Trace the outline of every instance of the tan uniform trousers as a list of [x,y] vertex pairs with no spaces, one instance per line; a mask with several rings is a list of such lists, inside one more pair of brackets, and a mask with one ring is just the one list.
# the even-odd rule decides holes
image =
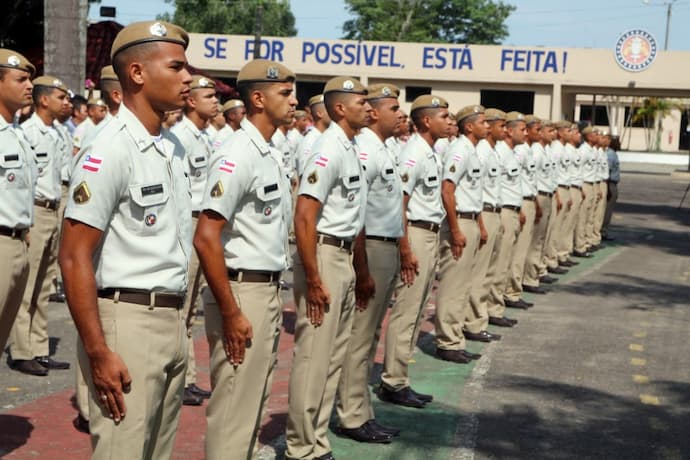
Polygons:
[[604,221],[602,227],[602,231],[606,233],[610,224],[612,217],[613,210],[617,201],[618,197],[618,183],[612,182],[608,182],[607,187],[607,192],[610,198],[607,199]]
[[416,338],[423,311],[428,299],[431,288],[435,278],[435,271],[439,248],[439,237],[438,233],[416,227],[408,226],[408,238],[412,251],[418,262],[418,273],[412,285],[407,287],[399,279],[396,285],[395,292],[395,302],[388,320],[388,327],[385,339],[385,352],[383,372],[381,377],[383,385],[390,390],[397,391],[409,386],[408,368],[409,362],[416,345]]
[[25,241],[8,236],[0,235],[0,353],[4,351],[18,311],[20,307],[29,275],[28,247]]
[[526,257],[522,284],[535,287],[539,286],[540,267],[543,256],[548,229],[551,218],[552,202],[552,197],[545,196],[540,194],[536,197],[542,212],[542,215],[538,223],[534,225],[529,249]]
[[30,232],[30,244],[28,249],[29,263],[29,275],[20,308],[17,314],[14,326],[11,335],[11,355],[13,359],[22,360],[29,360],[39,356],[47,356],[49,352],[48,319],[47,314],[49,299],[52,287],[52,279],[47,278],[50,270],[54,268],[55,260],[57,254],[58,218],[57,211],[34,205],[34,224]]
[[89,386],[89,405],[91,438],[93,451],[92,458],[97,460],[104,459],[169,459],[172,455],[182,401],[187,353],[187,337],[183,309],[151,307],[98,298],[98,309],[105,339],[109,348],[120,356],[127,368],[132,380],[131,391],[125,394],[126,416],[117,426],[102,407],[93,386],[89,362],[82,347],[79,356],[79,363]]
[[463,328],[470,332],[477,333],[487,329],[489,320],[488,305],[488,300],[490,285],[490,280],[488,276],[489,270],[497,263],[496,254],[500,245],[503,230],[501,224],[500,213],[485,211],[481,214],[488,236],[487,241],[477,252],[471,274],[471,287],[469,301],[469,307]]
[[540,267],[540,276],[546,274],[548,268],[554,268],[558,267],[559,258],[558,255],[558,244],[563,238],[563,233],[565,230],[565,224],[569,212],[567,203],[571,200],[569,189],[559,186],[558,189],[558,194],[562,207],[560,211],[557,208],[557,201],[555,197],[552,201],[551,216],[546,238],[544,254]]
[[436,335],[436,345],[438,349],[449,350],[463,350],[466,345],[463,328],[470,309],[470,293],[472,286],[472,271],[476,258],[480,237],[480,232],[478,222],[474,220],[457,218],[458,225],[466,240],[466,245],[463,249],[461,257],[456,260],[452,254],[450,240],[450,232],[446,226],[442,228],[439,253],[439,272],[440,276],[437,294],[435,325]]
[[520,299],[523,290],[522,287],[525,264],[532,239],[533,230],[535,223],[534,221],[536,212],[535,202],[531,200],[523,200],[521,209],[525,217],[525,223],[518,237],[511,262],[506,282],[506,287],[504,293],[504,297],[512,301],[516,301]]
[[[200,265],[197,253],[193,250],[189,261],[188,274],[189,285],[188,294],[184,306],[184,312],[186,319],[188,340],[188,360],[187,369],[185,377],[185,387],[196,383],[196,376],[197,378],[194,345],[192,337],[192,328],[195,319],[198,306],[198,300],[201,289],[203,286],[203,274]],[[198,221],[198,217],[192,217],[192,227],[195,231]]]
[[297,315],[295,327],[295,349],[289,384],[288,416],[286,433],[287,447],[286,456],[294,458],[311,458],[323,455],[332,450],[327,435],[329,420],[333,410],[335,397],[352,327],[353,314],[355,303],[354,291],[355,277],[352,265],[352,254],[348,251],[334,246],[317,244],[317,261],[322,282],[330,293],[331,302],[320,327],[314,327],[307,316],[306,291],[307,287],[304,268],[299,257],[295,257],[294,272],[294,292]]
[[582,202],[582,194],[581,190],[571,186],[570,191],[570,197],[572,201],[572,205],[566,216],[564,224],[564,230],[562,234],[562,238],[558,243],[558,257],[560,262],[566,261],[568,259],[574,248],[575,230],[579,217],[580,210]]
[[244,362],[235,368],[228,362],[225,352],[221,312],[210,290],[205,290],[203,294],[206,332],[209,344],[211,383],[213,390],[206,412],[208,427],[206,435],[206,456],[209,460],[218,459],[251,459],[257,442],[263,407],[270,392],[270,384],[278,347],[281,319],[281,300],[277,283],[253,283],[232,281],[230,285],[237,304],[252,325],[253,337],[250,347],[246,349]]
[[366,246],[370,273],[375,283],[375,294],[364,311],[355,310],[349,346],[343,365],[338,391],[337,411],[341,424],[344,428],[357,428],[375,417],[368,385],[370,373],[373,365],[380,336],[381,324],[386,313],[394,290],[399,278],[399,247],[396,243],[367,239]]
[[601,232],[604,220],[607,202],[607,198],[608,188],[606,181],[601,181],[598,185],[602,198],[597,202],[597,206],[595,211],[593,231],[593,238],[594,244],[599,245],[602,240],[602,236]]
[[577,223],[575,228],[574,245],[574,249],[579,252],[586,252],[588,246],[587,237],[587,227],[595,201],[595,195],[592,184],[583,183],[582,191],[585,195],[585,197],[582,201],[579,212]]
[[603,200],[603,197],[600,198],[600,187],[599,183],[595,183],[591,185],[592,189],[592,194],[593,196],[591,205],[587,219],[585,231],[585,238],[588,246],[592,246],[596,244],[595,225],[597,210]]
[[495,256],[496,262],[491,264],[487,273],[487,278],[489,285],[489,289],[487,301],[487,309],[489,317],[503,318],[505,310],[505,301],[504,297],[506,286],[506,280],[509,275],[512,260],[518,238],[521,231],[519,219],[519,211],[503,208],[500,215],[501,225],[503,229]]

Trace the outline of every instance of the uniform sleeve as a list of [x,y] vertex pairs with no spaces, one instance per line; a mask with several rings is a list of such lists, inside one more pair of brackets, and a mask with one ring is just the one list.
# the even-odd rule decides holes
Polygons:
[[449,180],[457,185],[460,181],[461,177],[465,174],[468,165],[469,153],[464,151],[460,147],[459,143],[456,143],[452,149],[448,152],[443,168],[443,180]]
[[321,147],[315,145],[312,154],[306,162],[302,179],[299,189],[299,195],[308,195],[324,203],[326,198],[338,179],[338,175],[339,167],[338,163],[339,159],[333,155],[328,154],[323,152]]
[[[238,208],[251,183],[252,169],[248,163],[225,149],[212,157],[201,208],[215,211],[228,221],[232,219]],[[246,155],[245,150],[241,154]]]
[[364,176],[365,176],[367,184],[371,185],[379,173],[381,168],[377,159],[377,155],[373,155],[370,152],[363,148],[359,155],[360,162],[362,166]]
[[126,152],[116,151],[109,152],[99,143],[86,147],[73,169],[65,217],[84,223],[105,232],[111,220],[111,217],[121,198],[127,191],[128,180],[130,168]]
[[419,180],[423,177],[424,173],[423,165],[412,157],[403,153],[400,158],[400,163],[399,168],[401,179],[403,192],[408,195],[412,195],[417,182]]

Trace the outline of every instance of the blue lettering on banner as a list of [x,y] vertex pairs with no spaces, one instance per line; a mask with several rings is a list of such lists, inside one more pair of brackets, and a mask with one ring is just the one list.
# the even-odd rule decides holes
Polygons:
[[395,56],[396,48],[394,45],[387,45],[364,43],[336,43],[303,41],[302,45],[302,63],[306,63],[311,60],[319,64],[338,64],[359,66],[403,68],[404,66],[397,61]]
[[[560,52],[555,51],[535,50],[509,49],[502,49],[501,56],[500,71],[527,72],[558,73],[565,73],[565,67],[567,60],[567,51]],[[562,62],[560,70],[559,68],[559,62]]]
[[[280,40],[271,40],[264,39],[260,40],[258,58],[262,59],[266,59],[279,62],[283,62],[284,60],[283,56],[284,46],[284,42]],[[254,39],[247,39],[245,42],[245,53],[244,60],[252,60],[254,56]]]
[[229,39],[225,38],[221,38],[209,37],[204,40],[204,46],[205,50],[204,57],[208,58],[227,59],[226,50],[227,52],[226,45]]
[[454,48],[436,47],[424,47],[422,55],[422,67],[429,69],[444,69],[449,68],[453,70],[464,70],[462,69],[473,70],[471,50],[469,47],[458,47]]

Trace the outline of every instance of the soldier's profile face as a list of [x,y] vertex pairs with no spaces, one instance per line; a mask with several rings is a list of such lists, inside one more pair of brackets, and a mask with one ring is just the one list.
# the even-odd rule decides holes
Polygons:
[[450,135],[450,127],[448,122],[449,112],[445,107],[444,108],[431,110],[428,116],[429,122],[429,131],[434,139],[445,138]]
[[0,99],[7,108],[12,112],[24,107],[32,104],[32,90],[33,86],[29,73],[25,71],[16,69],[5,69],[4,77],[0,81]]
[[68,99],[67,94],[63,91],[56,88],[52,88],[54,89],[47,95],[42,98],[48,111],[54,118],[58,118],[61,114],[64,109],[65,99]]
[[142,69],[143,90],[152,107],[159,112],[169,111],[183,108],[190,93],[191,76],[186,67],[186,59],[183,47],[179,44],[167,42],[156,42],[156,49],[149,53],[142,64]]
[[398,135],[400,131],[401,121],[401,115],[400,108],[397,98],[384,98],[375,103],[376,110],[378,117],[377,125],[379,125],[381,132],[386,138],[394,135]]
[[493,139],[497,141],[505,139],[506,133],[506,120],[497,120],[490,123],[489,133]]
[[472,123],[473,132],[477,139],[483,139],[487,137],[489,130],[489,123],[487,122],[484,114],[479,114],[476,118]]
[[297,100],[294,94],[294,86],[293,82],[281,82],[263,85],[261,91],[264,111],[273,122],[274,126],[286,126],[293,125],[295,121],[294,117]]
[[218,113],[218,101],[215,89],[213,88],[199,88],[191,91],[190,97],[194,102],[194,109],[203,120],[209,120],[215,117]]
[[515,145],[521,144],[525,142],[527,135],[527,130],[526,125],[524,121],[519,121],[514,124],[508,129],[508,133],[510,137]]
[[371,120],[370,115],[372,108],[364,95],[354,94],[350,94],[345,97],[343,97],[342,102],[344,113],[344,117],[352,129],[358,130],[369,125]]

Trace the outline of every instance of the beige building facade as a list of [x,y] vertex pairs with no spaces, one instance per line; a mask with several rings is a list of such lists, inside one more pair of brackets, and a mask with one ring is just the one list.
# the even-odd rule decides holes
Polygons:
[[[259,56],[284,63],[298,74],[297,92],[301,105],[322,89],[324,82],[334,76],[349,75],[358,78],[364,83],[390,82],[400,87],[402,106],[407,110],[417,95],[432,92],[446,98],[454,111],[466,105],[477,104],[531,113],[544,118],[594,121],[595,125],[606,126],[622,138],[623,146],[631,150],[646,150],[645,127],[631,127],[631,115],[647,97],[671,98],[681,106],[684,100],[690,100],[690,52],[658,51],[653,42],[639,40],[631,47],[629,42],[612,43],[611,49],[591,49],[408,43],[264,37],[259,45]],[[191,65],[203,72],[232,84],[240,68],[254,57],[254,36],[192,34],[187,56]],[[686,148],[687,116],[682,108],[674,108],[662,121],[660,148],[666,152]]]

